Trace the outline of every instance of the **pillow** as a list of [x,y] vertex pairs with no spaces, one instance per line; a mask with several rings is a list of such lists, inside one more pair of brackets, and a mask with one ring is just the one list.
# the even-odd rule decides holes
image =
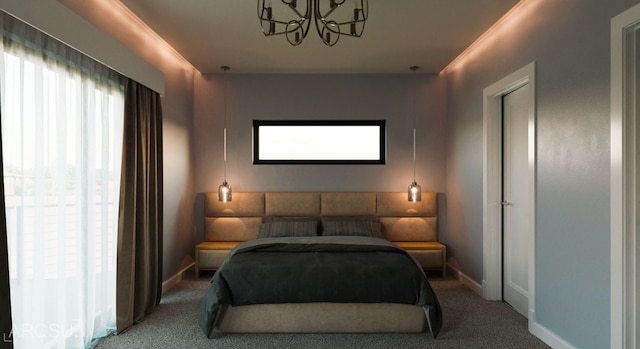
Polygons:
[[380,223],[368,220],[328,220],[323,222],[323,229],[322,236],[365,236],[370,237],[383,238],[383,236]]
[[297,236],[318,236],[318,220],[294,221],[286,221],[265,222],[261,224],[256,238],[288,237]]

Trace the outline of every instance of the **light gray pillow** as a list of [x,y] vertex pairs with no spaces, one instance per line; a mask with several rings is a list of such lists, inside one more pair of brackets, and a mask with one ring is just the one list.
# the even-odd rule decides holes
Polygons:
[[318,236],[318,220],[292,221],[286,220],[284,221],[266,222],[261,224],[256,238],[290,237],[297,236],[297,237],[304,236]]
[[323,220],[323,229],[322,236],[365,236],[370,237],[383,238],[383,236],[380,223],[368,220]]

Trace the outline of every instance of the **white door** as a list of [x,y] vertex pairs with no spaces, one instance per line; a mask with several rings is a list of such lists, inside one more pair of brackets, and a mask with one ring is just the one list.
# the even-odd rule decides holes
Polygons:
[[528,301],[528,233],[528,188],[527,175],[528,167],[527,138],[529,112],[528,91],[529,85],[525,85],[502,97],[503,123],[503,195],[502,199],[503,207],[503,300],[515,308],[518,312],[527,317]]

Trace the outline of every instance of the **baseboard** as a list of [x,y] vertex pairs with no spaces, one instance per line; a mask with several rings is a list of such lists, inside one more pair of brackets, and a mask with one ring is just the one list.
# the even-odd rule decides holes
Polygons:
[[469,277],[467,276],[455,267],[450,264],[447,264],[449,271],[455,277],[460,281],[467,287],[482,297],[482,286]]
[[577,349],[575,347],[545,327],[536,322],[535,312],[530,310],[529,313],[529,331],[534,335],[551,347],[555,349]]
[[[534,335],[552,348],[557,349],[577,349],[575,347],[545,327],[537,323],[535,311],[530,309],[529,312],[528,330]],[[483,295],[482,286],[470,278],[450,264],[447,264],[448,268],[447,272],[462,282],[466,286],[482,297]]]
[[195,265],[194,261],[192,263],[186,266],[173,276],[164,282],[163,281],[162,288],[162,295],[163,295],[169,290],[183,280],[183,274],[189,269],[195,266]]

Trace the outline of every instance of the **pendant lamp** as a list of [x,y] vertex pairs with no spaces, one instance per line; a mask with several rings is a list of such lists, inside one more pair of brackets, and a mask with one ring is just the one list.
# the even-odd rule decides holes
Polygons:
[[[223,147],[224,179],[222,183],[218,188],[218,200],[222,202],[227,202],[232,201],[232,188],[228,183],[226,179],[227,138],[226,118],[227,110],[227,80],[225,76],[224,89],[224,118],[223,141]],[[227,66],[221,66],[221,70],[224,72],[226,72],[231,68]]]
[[[408,186],[408,201],[413,202],[417,202],[421,201],[421,186],[417,183],[415,179],[416,165],[416,147],[415,143],[416,137],[416,92],[415,79],[414,77],[413,90],[413,179],[412,183]],[[419,66],[411,66],[409,69],[415,73],[419,68]]]

